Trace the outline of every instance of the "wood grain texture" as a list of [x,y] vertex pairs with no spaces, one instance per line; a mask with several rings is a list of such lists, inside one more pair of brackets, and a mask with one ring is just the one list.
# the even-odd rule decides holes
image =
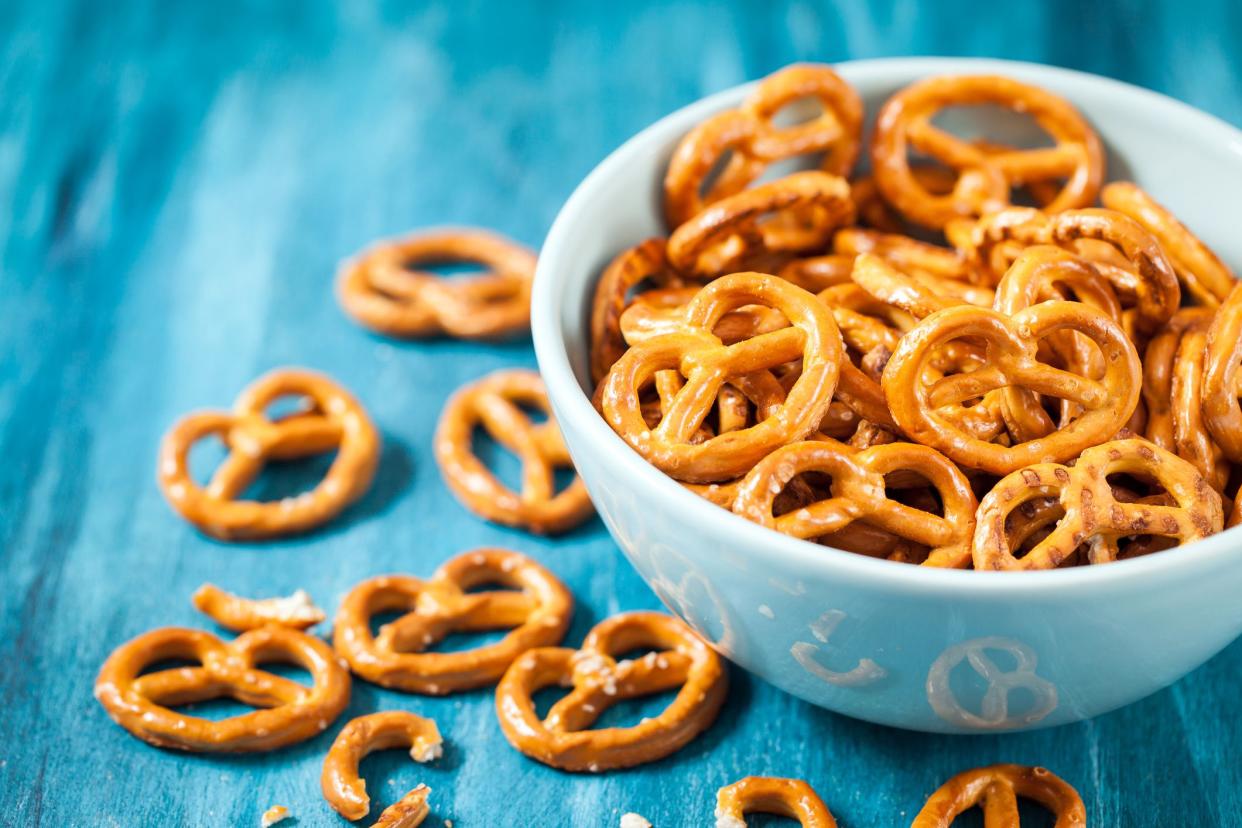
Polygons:
[[[657,604],[597,523],[553,542],[486,525],[463,512],[440,483],[428,445],[443,400],[460,383],[501,366],[534,364],[528,341],[497,348],[448,342],[403,345],[372,338],[345,320],[330,295],[335,262],[373,237],[433,223],[481,223],[536,245],[571,188],[614,146],[658,117],[702,95],[801,59],[830,60],[910,53],[1005,56],[1082,68],[1158,89],[1242,124],[1242,6],[1232,0],[1119,2],[829,2],[606,4],[283,2],[145,3],[40,0],[0,4],[0,769],[0,823],[18,826],[253,826],[271,803],[290,806],[300,826],[345,824],[320,799],[317,773],[333,732],[282,753],[246,758],[187,756],[145,747],[112,724],[90,696],[95,671],[114,645],[153,626],[200,623],[187,598],[206,579],[243,594],[281,594],[302,586],[331,611],[350,584],[383,571],[426,573],[452,553],[488,543],[532,553],[562,575],[580,600],[571,642],[607,613]],[[357,681],[349,715],[396,707],[434,716],[451,745],[444,760],[429,767],[385,755],[363,765],[383,806],[420,780],[433,787],[434,824],[615,826],[623,811],[640,811],[659,827],[708,824],[715,788],[751,772],[807,778],[846,826],[906,825],[927,794],[956,770],[997,761],[1046,764],[1081,790],[1093,826],[1240,824],[1242,718],[1236,710],[1242,646],[1236,643],[1193,675],[1145,701],[1087,723],[1019,736],[956,738],[904,733],[846,719],[808,706],[736,671],[730,703],[717,727],[678,755],[657,765],[596,778],[563,775],[521,758],[502,741],[486,691],[437,700],[394,694]],[[330,529],[286,543],[224,546],[199,537],[168,510],[154,484],[155,446],[167,425],[193,407],[222,406],[262,370],[291,363],[328,371],[359,395],[383,430],[386,446],[374,491]]]

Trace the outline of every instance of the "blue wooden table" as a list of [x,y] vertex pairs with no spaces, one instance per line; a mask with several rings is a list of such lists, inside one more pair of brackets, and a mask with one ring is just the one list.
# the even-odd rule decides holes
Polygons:
[[[318,768],[334,731],[283,752],[239,758],[186,755],[149,748],[112,724],[91,697],[92,680],[109,650],[158,625],[209,625],[190,608],[188,596],[204,580],[252,596],[306,589],[331,612],[352,583],[381,572],[428,573],[447,556],[482,544],[506,545],[537,557],[564,578],[579,600],[570,642],[608,613],[658,605],[597,522],[556,541],[486,525],[462,510],[442,486],[428,444],[445,397],[463,382],[499,367],[534,364],[529,342],[490,347],[446,341],[405,345],[372,337],[344,319],[330,292],[336,261],[374,237],[441,222],[484,224],[536,246],[570,190],[610,149],[656,118],[705,94],[792,62],[915,53],[1005,56],[1071,66],[1154,87],[1242,125],[1242,6],[1232,0],[1095,3],[774,2],[722,7],[706,3],[519,4],[318,2],[108,3],[37,0],[0,6],[0,806],[0,824],[20,826],[253,826],[271,803],[290,806],[300,826],[344,824],[319,797]],[[813,709],[736,670],[727,710],[706,735],[665,762],[599,777],[567,776],[522,758],[502,740],[486,690],[438,700],[389,692],[357,681],[347,716],[396,707],[435,717],[451,746],[432,767],[385,754],[363,765],[381,806],[422,780],[434,788],[434,825],[616,825],[621,812],[639,811],[660,827],[708,824],[717,787],[749,773],[807,778],[846,826],[905,825],[930,791],[958,769],[999,761],[1046,764],[1081,790],[1094,826],[1241,824],[1241,642],[1168,690],[1098,720],[1027,735],[957,738],[896,732]],[[154,484],[155,451],[164,428],[189,409],[226,406],[246,383],[268,368],[294,364],[329,371],[363,400],[384,433],[383,461],[373,490],[338,522],[308,537],[264,545],[222,545],[199,536],[168,510]],[[622,709],[611,721],[635,720],[649,707]]]

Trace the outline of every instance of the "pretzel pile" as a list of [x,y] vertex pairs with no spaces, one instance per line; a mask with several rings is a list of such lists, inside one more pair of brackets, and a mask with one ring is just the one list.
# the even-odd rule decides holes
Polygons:
[[[669,237],[648,239],[616,256],[598,282],[590,323],[595,405],[614,431],[653,466],[718,505],[783,534],[870,556],[943,568],[1046,569],[1119,560],[1201,539],[1240,519],[1232,506],[1242,480],[1242,292],[1229,268],[1174,215],[1131,182],[1104,183],[1104,156],[1096,132],[1069,103],[1051,92],[1002,76],[941,76],[916,82],[885,102],[869,138],[871,176],[847,182],[864,142],[859,99],[830,67],[792,66],[762,80],[739,108],[717,114],[686,134],[672,156],[663,187]],[[959,137],[934,121],[945,108],[997,106],[1030,117],[1052,143],[1035,149],[1006,146],[985,136]],[[793,158],[816,168],[759,180],[770,164]],[[801,106],[817,110],[799,123],[784,117]]]

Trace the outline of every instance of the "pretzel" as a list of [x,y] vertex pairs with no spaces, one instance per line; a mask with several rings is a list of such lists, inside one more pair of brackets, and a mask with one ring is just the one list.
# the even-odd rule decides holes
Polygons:
[[[458,555],[443,564],[428,581],[402,575],[381,576],[359,583],[344,597],[334,623],[334,647],[358,676],[382,686],[407,692],[437,695],[485,686],[496,681],[519,654],[532,647],[559,644],[569,626],[573,602],[572,595],[550,571],[524,555],[500,549],[482,549]],[[475,649],[453,652],[427,652],[428,648],[454,632],[510,629],[502,640]],[[397,611],[405,613],[372,635],[370,623],[376,614]],[[469,592],[472,587],[495,584],[520,590]]]
[[745,814],[757,812],[773,814],[797,820],[803,828],[836,828],[837,823],[814,789],[803,780],[749,776],[718,790],[715,814],[717,828],[735,828],[746,825]]
[[[284,369],[267,373],[248,386],[236,400],[232,412],[204,411],[182,417],[162,439],[158,467],[159,485],[170,505],[184,518],[205,533],[222,540],[259,539],[302,532],[327,522],[364,494],[371,484],[379,458],[380,436],[363,408],[348,392],[325,375],[301,369]],[[324,479],[312,491],[273,503],[238,499],[270,460],[287,461],[336,450],[336,455]],[[195,482],[189,473],[188,456],[194,444],[211,434],[219,437],[230,451],[205,489]],[[270,420],[265,411],[274,401],[291,396],[306,398],[301,411]]]
[[1208,330],[1202,393],[1202,414],[1205,426],[1226,456],[1235,463],[1242,463],[1242,403],[1238,400],[1242,393],[1242,284],[1234,287],[1219,308]]
[[[719,656],[681,620],[656,612],[627,612],[606,619],[591,629],[579,650],[547,646],[529,650],[515,660],[497,686],[496,707],[503,733],[514,747],[531,758],[561,770],[595,772],[649,763],[674,753],[708,727],[715,718],[727,694],[727,673]],[[613,703],[679,688],[676,697],[664,711],[633,726],[590,730],[591,726]],[[541,718],[536,714],[533,694],[554,685],[572,689]],[[616,661],[615,655],[640,648],[653,650],[639,659]]]
[[[1182,544],[1201,539],[1222,530],[1222,500],[1191,464],[1150,442],[1137,438],[1108,442],[1083,451],[1073,468],[1049,462],[1025,466],[1002,479],[980,503],[973,543],[974,568],[981,570],[1053,569],[1061,565],[1085,544],[1087,563],[1103,563],[1118,559],[1118,539],[1138,535],[1175,538]],[[1012,554],[1013,542],[1005,535],[1009,515],[1025,503],[1056,496],[1064,513],[1053,531],[1019,559]],[[1155,502],[1119,502],[1107,479],[1111,475],[1125,473],[1156,481],[1172,499],[1172,505]]]
[[1230,465],[1203,422],[1202,407],[1207,331],[1214,315],[1210,308],[1196,307],[1181,309],[1148,343],[1144,365],[1143,393],[1148,409],[1146,436],[1158,445],[1191,462],[1218,492],[1223,492],[1230,474]]
[[[565,490],[555,494],[554,468],[572,468],[572,462],[550,408],[544,383],[535,371],[513,369],[496,372],[458,390],[447,403],[438,423],[433,445],[435,456],[446,484],[464,506],[485,519],[539,533],[560,533],[579,525],[594,512],[585,484],[577,476]],[[492,438],[519,457],[522,467],[521,493],[515,493],[499,481],[473,452],[472,438],[475,427],[482,426]],[[518,405],[537,407],[547,414],[547,421],[536,426]]]
[[[882,387],[896,422],[910,438],[937,449],[959,464],[997,474],[1006,474],[1034,462],[1068,460],[1086,448],[1112,437],[1131,416],[1140,394],[1141,368],[1135,349],[1118,326],[1105,315],[1080,303],[1049,301],[1011,314],[964,306],[945,309],[930,315],[903,339],[884,370]],[[983,440],[965,431],[954,416],[960,415],[962,403],[998,390],[1017,407],[1023,404],[1019,389],[1054,396],[1083,407],[1083,415],[1045,437],[1005,446]],[[1104,372],[1100,379],[1091,379],[1038,361],[1038,340],[1056,331],[1077,331],[1093,341],[1103,354]],[[986,365],[968,373],[949,375],[928,383],[925,371],[936,347],[966,337],[984,344]]]
[[[890,206],[879,190],[873,175],[866,175],[851,182],[851,192],[856,205],[859,223],[878,231],[894,234],[907,234],[910,230],[910,224]],[[954,170],[937,165],[917,163],[910,165],[910,173],[917,183],[928,192],[938,195],[951,194],[959,176]]]
[[[931,547],[926,563],[931,566],[962,567],[968,564],[977,503],[966,477],[941,453],[921,445],[906,443],[881,444],[861,451],[827,440],[795,443],[776,450],[755,466],[740,485],[732,510],[754,522],[797,538],[810,539],[836,532],[857,521],[884,530],[901,539]],[[943,501],[944,517],[895,501],[886,494],[886,477],[894,472],[915,473],[930,482]],[[774,499],[794,478],[809,471],[831,475],[830,495],[779,516],[774,512]]]
[[[359,774],[359,765],[363,758],[376,751],[408,747],[412,760],[422,763],[439,758],[442,752],[442,738],[434,721],[405,711],[384,711],[351,719],[337,735],[324,760],[321,776],[321,789],[330,806],[346,819],[357,820],[367,815],[370,809],[370,798],[366,791],[366,784]],[[418,826],[428,812],[426,800],[429,789],[421,785],[409,792],[418,795],[412,799],[409,795],[383,812],[376,826]]]
[[[118,724],[140,739],[157,746],[196,752],[251,752],[270,751],[309,739],[326,729],[348,704],[351,678],[330,648],[319,639],[290,628],[271,625],[246,632],[227,643],[204,631],[172,627],[153,630],[131,640],[114,650],[102,666],[94,687],[95,697]],[[263,709],[214,721],[182,713],[171,708],[224,697]],[[304,667],[314,680],[311,688],[257,668],[258,664],[274,661],[287,662]],[[144,674],[145,669],[160,662],[175,659],[198,661],[201,666],[172,668]]]
[[627,306],[629,293],[639,285],[648,282],[660,288],[679,287],[684,281],[669,269],[665,253],[666,241],[660,238],[650,238],[618,255],[603,272],[596,287],[591,315],[591,381],[598,384],[627,347],[620,328],[620,319]]
[[949,828],[957,816],[976,806],[982,808],[986,828],[1020,828],[1018,797],[1035,800],[1056,816],[1055,828],[1086,828],[1086,810],[1076,790],[1062,779],[1044,768],[1007,764],[999,764],[965,771],[951,778],[932,794],[914,819],[911,828]]
[[[529,329],[530,293],[536,261],[534,252],[497,234],[471,228],[439,228],[377,243],[341,265],[337,286],[339,300],[346,313],[359,323],[376,332],[396,337],[419,338],[443,335],[467,339],[491,339],[514,335]],[[472,277],[447,279],[430,272],[409,269],[430,264],[459,262],[482,264],[487,270]]]
[[[685,287],[653,290],[635,298],[621,316],[619,327],[627,345],[632,345],[664,334],[675,333],[685,324],[687,307],[702,287]],[[729,312],[716,323],[713,332],[727,345],[789,326],[788,320],[776,309],[761,305],[748,305]]]
[[[672,229],[690,220],[710,204],[740,192],[761,176],[769,164],[793,156],[822,153],[821,169],[836,175],[847,175],[859,152],[863,113],[862,101],[854,90],[828,66],[812,64],[794,64],[761,80],[739,109],[721,112],[696,127],[684,137],[671,158],[664,183],[665,215]],[[816,117],[789,127],[776,127],[772,117],[791,103],[808,97],[818,100],[822,112]],[[720,175],[710,182],[709,178],[726,154],[730,156]]]
[[819,170],[791,174],[717,201],[678,227],[669,238],[667,248],[668,261],[676,271],[709,278],[759,264],[762,259],[780,253],[801,253],[824,246],[837,228],[853,222],[854,208],[845,179]]
[[[600,392],[600,408],[609,423],[639,454],[666,473],[683,482],[711,483],[738,477],[776,447],[802,439],[816,429],[830,406],[842,363],[842,339],[828,309],[812,295],[775,277],[756,273],[737,273],[715,280],[700,291],[686,309],[686,324],[679,332],[657,337],[630,348],[613,367]],[[691,443],[724,383],[774,368],[802,357],[801,371],[781,405],[756,425]],[[719,320],[730,311],[751,303],[773,307],[783,313],[792,326],[726,346],[712,332]],[[660,372],[676,369],[686,380],[664,408],[661,422],[651,429],[642,417],[640,393]]]
[[243,632],[270,624],[304,630],[324,620],[325,614],[301,588],[286,598],[248,599],[228,593],[211,584],[205,583],[191,597],[193,605],[221,625],[236,632]]
[[863,252],[857,257],[852,277],[853,281],[876,300],[904,311],[917,319],[921,319],[939,310],[959,305],[974,305],[980,307],[991,307],[995,301],[993,292],[984,287],[978,287],[931,275],[914,276],[900,272],[879,255]]
[[[942,228],[953,218],[976,216],[1008,205],[1013,187],[1049,179],[1065,179],[1066,183],[1046,208],[1051,212],[1085,206],[1093,202],[1103,177],[1104,157],[1098,137],[1073,106],[1053,93],[1008,78],[992,76],[938,76],[913,83],[890,98],[879,112],[871,151],[873,174],[884,199],[910,220],[931,228]],[[1055,141],[1054,147],[996,152],[950,134],[931,123],[944,107],[994,104],[1030,115]],[[939,195],[926,189],[912,173],[908,155],[911,149],[957,171],[958,177],[951,192]]]
[[1094,265],[1112,284],[1123,305],[1134,310],[1136,328],[1142,333],[1150,333],[1166,322],[1178,308],[1181,300],[1180,286],[1174,270],[1158,241],[1136,221],[1117,211],[1094,208],[1069,210],[1053,215],[1028,208],[1010,208],[984,217],[973,225],[967,256],[975,267],[986,268],[993,261],[996,246],[1015,241],[1021,245],[1051,244],[1081,254],[1083,243],[1092,242]]
[[1164,207],[1132,182],[1115,182],[1105,186],[1101,192],[1101,200],[1105,207],[1127,215],[1139,223],[1156,238],[1171,262],[1183,286],[1200,304],[1214,308],[1224,300],[1235,283],[1235,276],[1216,254]]

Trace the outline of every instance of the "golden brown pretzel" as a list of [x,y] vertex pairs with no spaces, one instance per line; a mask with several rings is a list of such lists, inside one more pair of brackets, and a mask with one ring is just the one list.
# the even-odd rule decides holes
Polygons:
[[1021,797],[1035,800],[1056,816],[1055,828],[1086,828],[1086,814],[1084,805],[1076,790],[1063,780],[1044,768],[1007,764],[1000,764],[965,771],[948,780],[929,798],[912,823],[911,828],[949,828],[957,816],[976,806],[983,808],[985,828],[1019,828],[1020,821],[1017,798]]
[[1170,260],[1184,288],[1200,303],[1209,307],[1216,307],[1228,294],[1235,282],[1235,275],[1204,243],[1163,206],[1132,182],[1114,182],[1105,186],[1101,192],[1101,200],[1105,207],[1127,215],[1139,223],[1157,239]]
[[[369,489],[379,458],[380,435],[360,404],[343,388],[321,373],[297,369],[284,369],[267,373],[248,386],[237,399],[231,412],[207,411],[186,415],[163,437],[158,464],[158,482],[167,500],[180,515],[204,532],[222,540],[258,539],[310,530],[334,517]],[[285,461],[333,451],[337,454],[325,478],[310,492],[274,503],[237,499],[257,477],[268,460]],[[210,435],[218,436],[230,451],[205,489],[192,479],[188,466],[188,456],[193,444]],[[293,414],[271,419],[264,413],[273,402],[285,397],[304,397],[305,407]]]
[[[334,623],[333,646],[357,675],[369,681],[406,692],[437,695],[489,685],[497,680],[519,654],[532,647],[559,644],[569,626],[573,606],[572,593],[548,570],[527,556],[501,549],[480,549],[450,558],[427,580],[401,575],[380,576],[358,584],[344,597]],[[429,653],[429,648],[452,633],[506,629],[510,630],[500,641],[469,650]],[[370,624],[373,616],[394,610],[405,613],[372,635]],[[498,585],[510,589],[476,592],[468,591],[483,585]]]
[[641,284],[650,282],[653,287],[669,288],[682,286],[683,280],[669,269],[665,255],[666,241],[660,238],[650,238],[620,253],[604,271],[596,287],[591,315],[591,375],[593,383],[598,384],[627,347],[620,328],[620,319],[627,306],[630,292]]
[[[755,273],[737,273],[715,280],[700,291],[686,309],[686,323],[680,332],[654,338],[630,348],[613,367],[600,392],[600,406],[607,421],[636,451],[667,474],[681,481],[709,483],[736,478],[776,447],[802,439],[816,429],[830,406],[842,362],[843,344],[828,308],[808,293],[776,277]],[[769,371],[801,357],[801,372],[778,408],[753,426],[697,442],[691,442],[725,382]],[[752,303],[781,310],[792,326],[726,346],[711,332],[726,313]],[[664,408],[659,424],[652,429],[642,417],[642,390],[656,380],[658,372],[674,370],[686,379]]]
[[1202,394],[1202,414],[1206,427],[1229,459],[1236,463],[1242,462],[1242,405],[1238,399],[1242,394],[1242,283],[1233,288],[1219,309],[1208,331]]
[[[1003,475],[1035,462],[1069,460],[1087,447],[1111,438],[1131,416],[1140,395],[1141,368],[1136,351],[1120,328],[1105,315],[1081,303],[1050,301],[1008,315],[969,306],[947,308],[930,315],[904,337],[884,370],[882,386],[896,423],[914,440],[937,449],[964,466]],[[962,427],[963,403],[1002,389],[1002,397],[1013,400],[1015,408],[1025,404],[1020,392],[1024,390],[1067,400],[1083,408],[1084,414],[1047,436],[1006,446],[981,439]],[[1104,355],[1104,373],[1100,379],[1079,375],[1038,361],[1039,340],[1057,331],[1076,331],[1091,339]],[[973,371],[932,379],[927,369],[938,348],[964,337],[983,344],[987,356],[984,365]]]
[[[204,631],[174,627],[152,630],[121,645],[107,658],[95,682],[95,696],[115,722],[139,738],[156,746],[196,752],[249,752],[270,751],[309,739],[326,729],[349,703],[350,677],[330,648],[319,639],[288,627],[268,626],[246,632],[227,643]],[[170,708],[225,697],[262,709],[219,720],[211,720],[182,713]],[[312,688],[257,668],[257,664],[277,661],[299,665],[309,672],[314,682]],[[200,662],[197,667],[176,667],[145,674],[144,670],[156,663],[176,659]]]
[[1148,413],[1146,436],[1158,445],[1191,462],[1218,492],[1223,492],[1228,481],[1231,466],[1204,424],[1202,410],[1207,332],[1214,315],[1211,309],[1199,307],[1181,309],[1149,342],[1144,363],[1143,393]]
[[[757,464],[740,485],[732,508],[737,514],[786,534],[804,539],[819,538],[858,522],[892,533],[895,537],[932,548],[926,564],[944,567],[965,567],[969,562],[977,502],[966,478],[953,463],[933,449],[910,443],[889,443],[859,451],[835,441],[815,440],[788,445],[773,452]],[[895,472],[917,474],[931,483],[943,504],[943,517],[889,498],[885,478]],[[777,517],[773,501],[794,478],[810,471],[831,476],[831,488],[823,497]]]
[[[370,809],[370,798],[366,791],[366,785],[359,773],[359,765],[366,756],[375,751],[408,747],[412,760],[422,763],[439,758],[442,752],[442,738],[434,721],[405,711],[385,711],[358,717],[349,721],[338,734],[324,759],[321,776],[321,789],[330,806],[346,819],[357,820],[367,815]],[[384,811],[375,826],[406,826],[413,828],[421,823],[428,811],[425,801],[430,790],[420,784],[400,801]]]
[[[562,770],[595,772],[652,762],[678,750],[712,724],[727,694],[727,674],[721,658],[681,620],[656,612],[628,612],[605,619],[589,632],[580,649],[545,647],[529,650],[514,661],[497,687],[496,708],[503,732],[510,743],[525,755]],[[589,728],[607,708],[621,701],[679,688],[677,695],[664,711],[631,727]],[[540,719],[531,696],[544,688],[557,685],[572,689]],[[651,649],[645,657],[616,661],[616,655],[638,649]]]
[[[577,477],[561,493],[555,493],[555,468],[572,468],[572,462],[552,413],[543,381],[535,371],[515,369],[495,372],[458,390],[447,402],[434,435],[434,453],[446,484],[465,507],[488,520],[541,533],[559,533],[579,525],[594,512],[585,484]],[[522,492],[515,493],[500,482],[472,451],[472,435],[478,425],[522,461]],[[536,426],[521,409],[521,404],[543,410],[549,418]]]
[[211,584],[205,583],[190,597],[195,608],[207,615],[221,625],[236,632],[242,632],[271,624],[304,630],[324,620],[325,615],[304,590],[297,590],[292,595],[283,598],[247,599],[226,592]]
[[1156,238],[1134,220],[1117,211],[1095,208],[1069,210],[1050,215],[1030,208],[1009,208],[983,217],[972,226],[967,255],[973,266],[982,270],[994,266],[998,246],[1014,243],[1020,246],[1052,244],[1082,255],[1084,245],[1090,245],[1092,263],[1112,284],[1123,306],[1134,309],[1136,329],[1148,334],[1166,322],[1180,306],[1181,294],[1176,273]]
[[[822,153],[821,169],[836,175],[847,175],[859,152],[863,113],[861,100],[855,91],[828,66],[812,64],[794,64],[761,80],[739,109],[722,112],[698,125],[682,139],[671,159],[664,183],[666,219],[673,229],[694,217],[710,204],[740,192],[761,175],[770,163],[794,156]],[[819,116],[788,127],[776,126],[771,119],[790,103],[807,98],[816,98],[822,107]],[[731,157],[715,180],[708,180],[728,152]]]
[[718,828],[732,828],[737,825],[745,825],[745,814],[750,813],[769,813],[797,820],[803,828],[836,828],[837,823],[814,789],[803,780],[749,776],[718,790],[715,814]]
[[[1065,184],[1047,207],[1050,212],[1085,206],[1093,202],[1103,178],[1104,160],[1099,138],[1073,106],[1050,92],[1008,78],[992,76],[939,76],[912,83],[889,99],[879,113],[871,151],[873,174],[883,198],[905,217],[927,227],[942,228],[953,218],[977,216],[1009,204],[1011,189],[1029,182],[1064,178]],[[994,104],[1031,115],[1054,140],[1055,146],[999,152],[950,134],[931,123],[934,117],[945,107]],[[912,149],[959,172],[951,192],[939,195],[926,189],[913,174],[908,156]]]
[[791,174],[717,201],[676,228],[668,239],[667,254],[669,262],[676,271],[708,278],[757,265],[774,254],[796,254],[824,247],[839,227],[853,223],[854,208],[845,179],[819,170]]
[[994,293],[989,289],[931,275],[911,275],[901,272],[880,256],[870,253],[862,253],[857,257],[852,275],[853,281],[875,299],[906,312],[919,320],[939,310],[959,305],[974,305],[980,307],[992,307],[995,300]]
[[[536,260],[534,252],[497,234],[471,228],[439,228],[377,243],[342,265],[337,286],[338,297],[347,314],[369,329],[392,336],[418,338],[445,334],[466,339],[507,337],[529,329],[530,291]],[[456,262],[481,264],[487,268],[484,273],[464,279],[446,279],[429,272],[408,269],[421,265]]]
[[[1145,440],[1135,438],[1109,442],[1084,450],[1072,468],[1054,463],[1039,463],[1022,468],[1003,478],[979,504],[973,550],[975,569],[1051,569],[1059,566],[1085,545],[1088,563],[1104,563],[1117,559],[1119,538],[1138,535],[1175,538],[1181,543],[1189,543],[1220,531],[1223,519],[1221,498],[1191,464]],[[1064,513],[1052,532],[1020,558],[1013,557],[1014,542],[1006,533],[1009,516],[1025,503],[1056,496]],[[1172,505],[1147,499],[1129,503],[1118,500],[1107,478],[1118,473],[1156,481],[1172,499]]]

